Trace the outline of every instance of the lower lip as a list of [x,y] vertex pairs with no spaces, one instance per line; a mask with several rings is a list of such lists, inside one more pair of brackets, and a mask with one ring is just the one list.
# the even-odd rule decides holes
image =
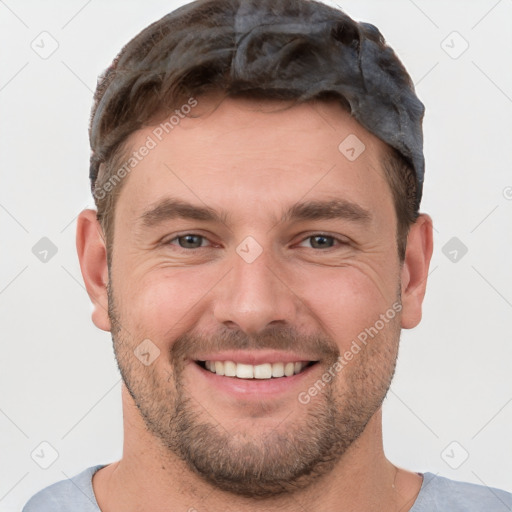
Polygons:
[[243,379],[232,377],[221,376],[201,367],[196,362],[191,362],[190,366],[207,380],[208,384],[222,391],[245,398],[259,398],[266,397],[270,398],[273,396],[296,390],[304,386],[304,380],[307,379],[311,372],[315,370],[319,363],[317,363],[307,367],[298,374],[288,377],[284,377],[265,379]]

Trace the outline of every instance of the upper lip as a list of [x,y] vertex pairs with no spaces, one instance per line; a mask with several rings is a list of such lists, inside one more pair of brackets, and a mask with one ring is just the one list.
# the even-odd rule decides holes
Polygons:
[[243,350],[232,350],[213,353],[209,353],[199,354],[192,359],[195,361],[232,361],[236,363],[255,365],[267,363],[307,362],[314,361],[318,361],[318,358],[308,356],[304,354],[271,350],[255,350],[251,351]]

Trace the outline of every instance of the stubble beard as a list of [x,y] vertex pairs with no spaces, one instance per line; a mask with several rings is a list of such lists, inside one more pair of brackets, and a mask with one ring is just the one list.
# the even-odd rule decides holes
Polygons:
[[[123,319],[118,317],[112,287],[109,291],[109,314],[112,325],[112,336],[117,363],[124,382],[148,430],[161,445],[164,456],[179,457],[197,475],[217,489],[240,496],[255,498],[271,498],[305,489],[317,479],[330,472],[361,433],[382,404],[393,378],[397,359],[400,324],[398,315],[355,356],[322,390],[305,408],[301,420],[292,422],[285,419],[279,427],[256,435],[246,432],[232,432],[210,416],[184,386],[183,373],[185,366],[184,354],[199,343],[206,347],[211,345],[208,339],[192,336],[188,333],[175,340],[167,361],[171,370],[163,375],[157,365],[143,366],[132,351],[139,343],[128,336],[122,326]],[[340,355],[338,348],[323,341],[325,371],[332,367]],[[229,338],[239,338],[247,344],[247,337],[241,332]],[[222,342],[221,336],[216,336],[219,346]],[[286,337],[284,330],[280,335]]]

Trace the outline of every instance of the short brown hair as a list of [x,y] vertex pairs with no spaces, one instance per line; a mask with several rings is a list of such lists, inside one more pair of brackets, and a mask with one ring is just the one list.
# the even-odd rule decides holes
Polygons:
[[[152,126],[194,97],[214,92],[225,96],[301,102],[334,98],[355,115],[358,106],[371,97],[373,102],[366,107],[371,113],[371,121],[383,125],[379,132],[366,118],[355,116],[366,129],[377,134],[393,132],[388,120],[397,109],[396,103],[406,103],[407,124],[401,116],[397,123],[406,138],[409,131],[421,134],[422,105],[414,94],[412,82],[401,62],[376,28],[369,24],[355,22],[341,11],[312,0],[198,0],[182,7],[149,26],[124,47],[98,82],[90,124],[90,139],[92,151],[90,171],[91,186],[97,208],[97,215],[105,234],[109,252],[113,238],[115,204],[124,182],[116,174],[126,156],[126,141],[130,134],[145,126]],[[382,163],[393,197],[397,218],[397,244],[400,261],[404,259],[409,227],[418,218],[422,184],[407,145],[392,147],[388,144],[389,151]],[[361,74],[363,41],[371,43],[372,58],[378,58],[379,76]],[[395,96],[386,97],[385,89],[391,82]],[[369,83],[373,77],[373,97]],[[416,160],[422,157],[416,150]]]

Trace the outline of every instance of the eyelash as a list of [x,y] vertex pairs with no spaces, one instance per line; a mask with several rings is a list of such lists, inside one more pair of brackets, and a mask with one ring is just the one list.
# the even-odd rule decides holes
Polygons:
[[[172,245],[183,251],[189,252],[197,250],[212,247],[203,247],[203,246],[195,248],[185,248],[171,242],[176,241],[181,238],[188,236],[196,236],[201,238],[204,240],[208,240],[206,236],[191,232],[189,232],[175,237],[167,242],[166,241],[166,245]],[[338,246],[348,245],[348,242],[346,241],[328,234],[322,233],[315,233],[310,235],[309,235],[302,239],[301,243],[311,238],[318,237],[330,238],[331,239],[338,243]],[[331,247],[327,247],[327,249],[320,249],[311,247],[311,249],[321,251],[325,251],[336,248],[336,246]]]

